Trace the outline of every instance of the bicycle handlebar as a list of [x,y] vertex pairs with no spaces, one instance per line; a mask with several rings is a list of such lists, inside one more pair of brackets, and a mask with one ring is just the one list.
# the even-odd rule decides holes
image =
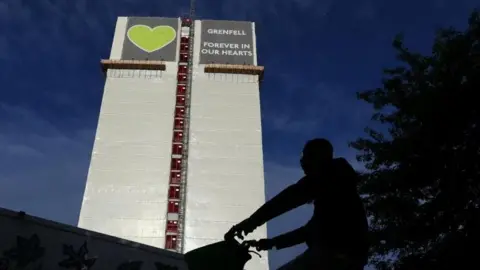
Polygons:
[[236,239],[235,240],[235,237],[232,238],[224,240],[227,242],[235,243],[235,244],[248,250],[248,253],[253,253],[257,255],[261,258],[262,256],[257,252],[253,250],[250,250],[250,248],[255,248],[255,246],[254,244],[258,241],[254,240],[246,240],[241,242]]

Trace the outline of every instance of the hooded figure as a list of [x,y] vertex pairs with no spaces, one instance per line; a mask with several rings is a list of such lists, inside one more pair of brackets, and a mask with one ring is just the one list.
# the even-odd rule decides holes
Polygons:
[[268,221],[291,210],[307,203],[314,203],[314,212],[310,221],[305,225],[295,230],[273,238],[256,241],[254,245],[258,250],[281,249],[304,243],[308,246],[307,251],[279,269],[350,269],[354,270],[362,269],[367,262],[368,256],[368,225],[363,204],[357,190],[358,175],[349,163],[343,158],[333,158],[333,147],[327,139],[315,139],[307,142],[303,150],[300,163],[305,175],[295,184],[291,185],[267,202],[248,218],[235,226],[225,235],[226,240],[237,235],[240,239]]

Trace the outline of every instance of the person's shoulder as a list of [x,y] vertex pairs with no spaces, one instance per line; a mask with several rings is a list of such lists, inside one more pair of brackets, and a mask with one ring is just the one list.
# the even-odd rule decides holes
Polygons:
[[302,186],[304,188],[312,188],[317,185],[318,181],[318,177],[314,175],[305,175],[296,183],[298,186]]
[[344,158],[343,157],[339,157],[334,159],[334,163],[333,167],[337,169],[338,171],[342,171],[342,172],[351,174],[355,172],[355,170],[351,164]]
[[301,177],[300,180],[297,181],[297,183],[301,183],[310,182],[312,178],[312,177],[305,175]]
[[351,167],[351,165],[345,158],[341,157],[337,158],[334,158],[333,161],[334,165],[342,166],[346,166]]
[[339,173],[346,179],[350,179],[355,183],[359,182],[358,181],[358,174],[351,164],[345,158],[339,157],[341,158],[335,158],[335,163],[334,167],[336,168],[337,173]]

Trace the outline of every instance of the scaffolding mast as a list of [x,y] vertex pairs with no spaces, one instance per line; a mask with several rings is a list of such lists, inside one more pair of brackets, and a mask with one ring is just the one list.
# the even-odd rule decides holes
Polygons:
[[180,200],[178,230],[177,252],[184,253],[185,239],[184,240],[185,230],[185,223],[187,192],[188,162],[189,140],[190,114],[191,112],[191,92],[192,88],[193,66],[194,43],[195,23],[195,8],[196,0],[190,0],[189,21],[190,19],[189,36],[189,45],[187,69],[187,81],[185,97],[186,104],[185,105],[185,119],[183,145],[182,164],[181,177]]

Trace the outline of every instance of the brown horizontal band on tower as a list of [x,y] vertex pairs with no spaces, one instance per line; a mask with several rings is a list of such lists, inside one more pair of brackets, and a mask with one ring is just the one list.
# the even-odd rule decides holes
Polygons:
[[240,65],[218,64],[206,64],[204,70],[205,73],[222,73],[241,74],[254,75],[258,75],[260,80],[263,79],[264,70],[264,66],[246,65]]
[[145,70],[159,70],[163,71],[167,68],[164,61],[144,60],[121,60],[101,59],[101,66],[104,73],[109,69],[124,69]]

